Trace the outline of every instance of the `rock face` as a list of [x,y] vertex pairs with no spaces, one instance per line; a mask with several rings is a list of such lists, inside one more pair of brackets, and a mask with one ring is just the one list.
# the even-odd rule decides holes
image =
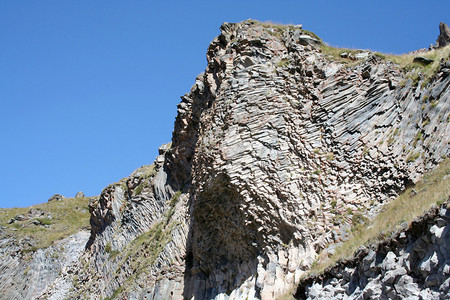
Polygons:
[[75,198],[84,198],[85,196],[83,192],[81,191],[80,191],[76,193]]
[[352,66],[337,62],[322,53],[320,40],[299,26],[279,26],[250,21],[237,24],[223,23],[220,35],[209,46],[207,54],[208,66],[197,78],[190,92],[181,98],[171,144],[162,146],[153,166],[142,167],[126,178],[104,189],[101,195],[90,203],[91,233],[79,261],[39,291],[37,298],[89,298],[118,297],[132,299],[273,299],[292,288],[326,245],[345,238],[354,212],[360,212],[372,217],[386,203],[449,155],[449,62],[442,62],[431,82],[409,79],[400,67],[375,55],[366,53]]
[[[448,124],[438,116],[443,111],[430,109],[423,97],[431,93],[440,105],[448,105],[449,76],[441,73],[438,80],[426,87],[414,87],[411,79],[403,86],[397,85],[404,77],[397,66],[373,56],[353,69],[328,61],[317,48],[299,42],[301,30],[293,28],[281,32],[257,23],[246,22],[239,24],[223,24],[221,34],[208,48],[208,67],[205,73],[199,76],[190,94],[183,97],[176,123],[172,147],[168,153],[168,168],[176,178],[182,178],[190,184],[190,231],[187,243],[189,263],[186,268],[184,297],[212,298],[222,294],[236,299],[249,295],[269,299],[283,293],[309,266],[318,252],[328,243],[337,238],[333,233],[342,231],[340,225],[347,223],[345,209],[366,211],[369,215],[381,204],[421,177],[421,173],[448,155],[448,145],[437,137],[448,134]],[[430,128],[425,120],[434,120]]]
[[312,277],[302,280],[295,294],[297,299],[432,299],[450,299],[450,211],[446,205],[440,208],[436,208],[411,224],[410,228],[383,242],[368,249],[364,248],[358,252],[353,260],[341,263],[320,276]]
[[24,245],[27,241],[15,241],[15,239],[2,237],[0,240],[0,299],[36,299],[48,289],[54,289],[56,297],[52,299],[63,299],[73,287],[72,279],[64,282],[60,276],[66,274],[77,265],[89,237],[89,231],[82,231],[61,241],[57,245],[35,251],[34,253],[28,253],[23,251]]
[[439,25],[440,34],[436,42],[436,46],[437,48],[441,48],[446,46],[450,44],[450,28],[445,23],[441,22]]
[[55,194],[47,200],[49,201],[47,202],[56,201],[60,201],[65,197],[59,194]]

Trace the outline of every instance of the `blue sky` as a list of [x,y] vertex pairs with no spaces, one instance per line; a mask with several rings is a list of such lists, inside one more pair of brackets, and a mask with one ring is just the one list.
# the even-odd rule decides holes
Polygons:
[[304,28],[314,32],[331,45],[356,48],[364,48],[393,53],[402,53],[426,47],[437,39],[439,21],[449,22],[450,1],[285,1],[105,1],[18,1],[0,1],[0,141],[0,207],[26,206],[44,202],[56,192],[71,197],[81,190],[88,196],[98,195],[104,187],[128,175],[136,168],[153,162],[159,145],[170,141],[179,97],[188,92],[196,77],[206,66],[206,50],[211,40],[218,35],[221,23],[252,19],[289,24],[303,24]]

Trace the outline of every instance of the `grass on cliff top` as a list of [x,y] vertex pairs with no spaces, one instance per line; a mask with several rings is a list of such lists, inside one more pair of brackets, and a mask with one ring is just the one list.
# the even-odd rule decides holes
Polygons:
[[[365,60],[354,60],[347,58],[342,58],[341,54],[345,52],[350,55],[354,55],[361,52],[369,51],[380,58],[391,61],[401,67],[405,73],[408,73],[407,77],[413,79],[416,83],[422,78],[424,84],[427,84],[436,73],[439,67],[441,58],[445,60],[450,59],[450,45],[442,48],[424,52],[422,53],[394,55],[395,54],[385,54],[369,50],[342,48],[330,46],[323,42],[322,39],[313,32],[306,30],[302,28],[302,33],[306,34],[322,42],[320,49],[325,56],[334,61],[346,64],[351,67],[355,66],[364,61]],[[268,29],[273,30],[270,32],[280,38],[282,33],[287,29],[291,30],[295,29],[295,25],[288,24],[288,25],[274,23],[269,21],[267,22],[262,22],[250,19],[243,22],[252,22],[257,23]],[[424,65],[413,61],[416,56],[421,56],[433,59],[433,62],[427,65]],[[421,78],[419,74],[421,72]]]
[[[18,208],[0,209],[0,225],[4,227],[3,231],[18,238],[30,237],[34,244],[23,251],[33,251],[41,248],[45,248],[51,245],[56,241],[74,234],[83,228],[88,228],[90,216],[88,205],[90,198],[86,197],[84,198],[64,198],[60,201],[53,201],[25,208]],[[31,209],[43,211],[45,215],[21,221],[17,221],[8,225],[8,221],[18,215],[22,215],[26,216]],[[43,225],[36,225],[31,222],[37,219]],[[47,216],[51,213],[51,219]]]
[[[322,54],[323,54],[328,58],[336,62],[346,64],[350,66],[354,66],[364,61],[362,60],[353,60],[349,58],[345,58],[341,57],[341,54],[346,53],[349,55],[353,55],[363,52],[371,51],[369,50],[344,48],[342,48],[331,46],[324,44],[323,43],[321,47],[320,48]],[[376,53],[376,55],[381,56],[383,55],[381,55]]]
[[[436,73],[440,65],[440,61],[442,58],[446,60],[450,58],[450,45],[442,48],[424,52],[422,53],[397,55],[372,52],[379,57],[386,60],[391,61],[399,66],[405,73],[409,73],[407,78],[410,78],[417,82],[419,81],[419,71],[422,75],[423,83],[428,83]],[[353,66],[363,61],[361,60],[352,61],[348,58],[342,58],[340,54],[345,53],[356,55],[357,53],[370,50],[351,49],[345,48],[334,47],[323,44],[321,47],[321,52],[327,57],[334,61],[347,64]],[[416,56],[420,56],[433,59],[433,62],[427,65],[424,65],[413,61]]]
[[422,215],[434,205],[440,205],[449,199],[450,195],[450,159],[445,159],[436,169],[429,173],[425,174],[424,178],[413,187],[406,189],[404,193],[386,205],[378,215],[372,220],[354,225],[352,229],[353,236],[339,247],[333,255],[320,261],[311,269],[310,273],[320,273],[325,269],[338,261],[350,258],[360,246],[365,245],[365,246],[383,240],[402,228],[405,224]]
[[[424,52],[423,53],[409,54],[396,55],[390,54],[382,54],[379,56],[384,56],[386,59],[391,61],[408,70],[416,67],[424,69],[435,69],[439,67],[441,57],[442,58],[446,59],[450,58],[450,45],[442,48]],[[435,60],[430,64],[424,67],[422,64],[413,62],[414,58],[418,56],[426,57]]]
[[265,22],[250,19],[246,21],[243,22],[251,22],[259,24],[265,28],[269,29],[273,29],[276,31],[271,33],[275,34],[279,39],[281,36],[281,32],[282,34],[285,30],[289,30],[300,29],[302,33],[307,35],[320,41],[322,41],[322,39],[317,35],[314,32],[297,27],[297,25],[289,24],[284,24],[276,23],[269,21],[263,21]]

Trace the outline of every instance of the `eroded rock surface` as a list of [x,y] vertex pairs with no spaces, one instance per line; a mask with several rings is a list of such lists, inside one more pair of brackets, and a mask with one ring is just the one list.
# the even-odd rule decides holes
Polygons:
[[69,282],[61,283],[62,275],[66,273],[71,269],[73,265],[77,265],[88,239],[89,235],[89,231],[81,231],[45,249],[39,249],[34,252],[26,252],[22,250],[26,248],[27,241],[23,240],[18,241],[12,237],[1,237],[0,242],[0,299],[36,299],[47,289],[59,286],[53,292],[59,296],[52,299],[63,299],[73,287],[72,277]]
[[208,48],[208,68],[198,78],[190,94],[184,96],[180,105],[172,147],[168,153],[168,167],[175,174],[181,170],[184,175],[175,177],[190,180],[190,233],[187,241],[189,262],[186,272],[184,297],[212,298],[221,295],[235,299],[247,296],[270,299],[286,291],[312,263],[317,253],[327,244],[342,237],[338,234],[350,223],[348,211],[362,211],[368,214],[375,213],[382,204],[420,178],[424,171],[431,168],[449,154],[446,137],[449,132],[448,124],[442,116],[448,115],[448,73],[440,72],[431,84],[414,86],[396,65],[372,56],[352,69],[330,61],[313,45],[300,42],[301,30],[293,27],[280,32],[275,28],[250,21],[239,24],[223,24],[221,34]]
[[450,299],[450,211],[446,205],[429,212],[421,218],[413,222],[407,230],[399,233],[388,240],[371,247],[361,249],[352,260],[343,262],[328,270],[324,274],[302,280],[296,292],[296,299]]
[[142,167],[128,177],[108,187],[90,203],[91,233],[79,259],[65,273],[43,285],[36,297],[56,299],[65,298],[77,299],[115,297],[131,299],[273,299],[291,289],[313,262],[319,252],[331,243],[346,239],[354,212],[372,216],[386,203],[449,155],[449,61],[443,61],[431,81],[409,79],[399,66],[366,51],[350,66],[333,60],[322,53],[320,40],[299,26],[278,26],[251,21],[236,24],[223,23],[220,35],[209,46],[207,54],[208,66],[196,79],[191,91],[181,98],[171,144],[162,146],[153,166]]

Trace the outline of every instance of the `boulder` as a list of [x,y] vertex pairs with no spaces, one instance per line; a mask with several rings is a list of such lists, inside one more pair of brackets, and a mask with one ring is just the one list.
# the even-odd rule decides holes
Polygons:
[[427,65],[433,62],[435,60],[426,57],[420,56],[418,56],[413,59],[413,62],[418,63],[425,65]]
[[304,34],[299,36],[298,43],[304,46],[309,46],[307,45],[314,47],[312,48],[316,48],[319,47],[322,43],[322,42],[314,38],[309,36],[310,35],[304,35]]
[[83,192],[81,191],[79,191],[75,196],[75,198],[84,198],[85,196]]
[[61,201],[64,197],[62,195],[58,194],[54,194],[53,196],[48,199],[48,202],[57,201]]

